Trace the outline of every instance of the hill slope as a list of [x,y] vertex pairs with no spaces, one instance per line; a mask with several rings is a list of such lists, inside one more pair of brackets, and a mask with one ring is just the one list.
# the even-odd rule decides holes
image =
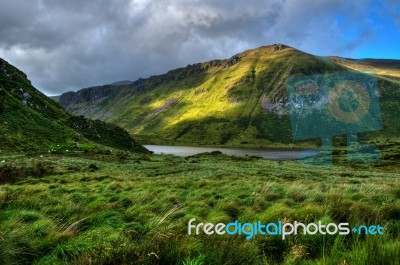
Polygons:
[[351,69],[363,72],[372,72],[384,79],[391,81],[400,82],[400,60],[384,59],[355,59],[345,58],[330,56],[329,59],[334,62],[341,65]]
[[48,98],[33,87],[25,74],[2,59],[0,59],[0,150],[4,151],[46,151],[52,149],[85,148],[105,146],[134,151],[145,151],[145,149],[135,142],[126,131],[113,124],[108,124],[102,121],[97,121],[91,120],[81,117],[75,117],[65,111],[59,104]]
[[[254,145],[261,146],[286,145],[293,142],[290,126],[290,121],[286,87],[286,81],[291,77],[351,71],[346,65],[340,64],[329,58],[310,55],[285,45],[279,44],[246,51],[225,60],[217,60],[196,64],[170,71],[166,74],[138,80],[127,86],[114,86],[110,85],[83,89],[77,92],[69,92],[60,96],[59,103],[72,113],[115,123],[128,130],[132,135],[158,143],[222,145]],[[381,135],[391,136],[400,131],[400,124],[391,116],[394,108],[398,107],[400,87],[393,79],[378,78],[378,84],[380,88],[383,102],[385,132]]]

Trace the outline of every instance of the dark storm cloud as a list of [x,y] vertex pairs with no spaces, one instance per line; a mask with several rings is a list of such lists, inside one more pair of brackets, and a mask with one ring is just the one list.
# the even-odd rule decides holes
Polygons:
[[360,23],[364,18],[366,1],[348,0],[288,0],[284,1],[248,0],[118,0],[114,1],[98,0],[73,0],[65,1],[43,0],[0,0],[0,56],[8,60],[27,73],[35,86],[48,94],[57,94],[70,90],[127,79],[134,80],[141,77],[162,73],[170,69],[205,60],[228,57],[243,50],[277,42],[282,42],[313,53],[331,54],[350,47],[348,41],[342,33],[342,27],[348,26],[338,24],[337,14],[343,15],[347,23]]

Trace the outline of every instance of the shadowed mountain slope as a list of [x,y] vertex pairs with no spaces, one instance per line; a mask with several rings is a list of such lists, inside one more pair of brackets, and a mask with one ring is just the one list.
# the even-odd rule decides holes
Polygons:
[[33,87],[25,74],[2,59],[0,59],[0,150],[9,152],[24,151],[44,151],[60,149],[80,149],[110,147],[133,151],[147,151],[133,140],[127,132],[116,125],[107,123],[99,120],[90,120],[86,118],[73,116],[67,112],[57,103],[47,97]]

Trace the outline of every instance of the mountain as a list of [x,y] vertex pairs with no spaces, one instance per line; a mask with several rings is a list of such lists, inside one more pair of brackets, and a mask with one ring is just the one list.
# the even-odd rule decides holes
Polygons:
[[[289,79],[294,77],[356,71],[338,57],[320,57],[308,54],[283,44],[276,44],[246,51],[235,55],[228,59],[199,63],[170,71],[165,74],[137,80],[131,84],[119,86],[108,85],[83,89],[76,92],[69,92],[60,96],[59,103],[73,114],[104,120],[121,126],[137,137],[153,143],[221,145],[238,146],[242,145],[263,146],[286,146],[294,144],[291,131],[289,109],[286,84]],[[394,112],[400,105],[400,85],[393,76],[389,78],[382,72],[378,72],[377,80],[381,95],[381,105],[384,121],[384,130],[370,135],[385,137],[399,136],[400,131],[400,123]],[[380,63],[382,71],[387,63]],[[363,61],[372,65],[375,61]]]
[[8,152],[25,151],[72,150],[76,149],[85,150],[92,148],[99,148],[110,147],[132,151],[147,151],[133,139],[127,132],[116,125],[97,120],[92,120],[82,117],[77,117],[72,115],[67,112],[57,103],[44,95],[33,87],[25,74],[4,60],[0,58],[0,150]]
[[133,83],[133,81],[125,80],[121,81],[118,81],[111,84],[112,85],[116,86],[125,85],[129,85]]
[[331,56],[330,55],[329,59],[336,63],[355,70],[361,71],[365,71],[374,72],[382,78],[391,79],[389,80],[400,82],[400,60],[386,59],[354,59]]

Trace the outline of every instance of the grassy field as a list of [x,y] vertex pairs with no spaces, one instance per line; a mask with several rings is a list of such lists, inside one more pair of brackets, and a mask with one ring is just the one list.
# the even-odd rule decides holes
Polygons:
[[[303,167],[296,162],[277,162],[252,157],[234,158],[215,153],[199,155],[186,158],[119,152],[113,154],[89,153],[4,156],[0,158],[0,264],[7,264],[214,264],[395,264],[400,258],[400,168],[398,161],[398,145],[386,146],[385,161],[374,165],[355,164],[351,166],[336,158],[335,165],[329,168]],[[384,226],[384,235],[306,235],[288,236],[285,241],[278,236],[264,236],[258,235],[247,241],[244,236],[214,235],[187,235],[187,223],[193,217],[198,222],[227,223],[231,221],[251,222],[260,220],[264,222],[283,220],[287,222],[299,221],[307,223],[320,220],[324,223],[348,221],[350,225],[377,224]]]

